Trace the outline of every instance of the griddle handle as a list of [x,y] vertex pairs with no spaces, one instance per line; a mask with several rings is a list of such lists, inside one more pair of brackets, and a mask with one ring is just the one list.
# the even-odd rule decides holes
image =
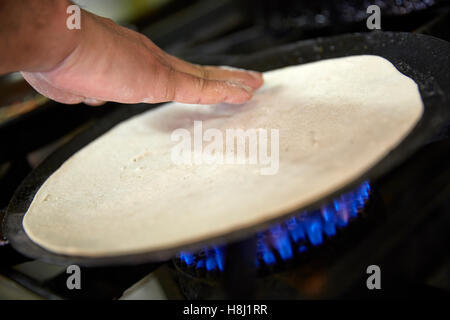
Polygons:
[[3,226],[4,210],[0,210],[0,269],[13,266],[25,262],[33,260],[22,255],[13,249],[8,240],[4,237],[3,232]]

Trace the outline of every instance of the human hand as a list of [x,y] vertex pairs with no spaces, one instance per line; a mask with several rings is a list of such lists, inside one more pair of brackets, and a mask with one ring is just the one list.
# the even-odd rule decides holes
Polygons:
[[236,104],[243,103],[250,99],[254,91],[262,85],[263,79],[260,73],[234,69],[190,64],[164,52],[143,35],[118,25],[110,20],[82,11],[81,30],[72,32],[80,32],[78,43],[67,57],[55,67],[47,71],[22,72],[25,79],[40,93],[61,103],[72,104],[83,102],[92,105],[99,105],[107,101],[126,103],[156,103],[170,101],[188,103],[211,104],[223,102]]

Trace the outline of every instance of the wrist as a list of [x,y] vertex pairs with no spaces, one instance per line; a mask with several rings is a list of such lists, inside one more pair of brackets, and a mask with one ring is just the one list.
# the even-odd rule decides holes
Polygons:
[[73,4],[67,0],[58,0],[53,8],[47,25],[40,33],[41,54],[36,59],[36,66],[35,70],[25,70],[28,71],[33,71],[44,72],[52,70],[65,61],[76,49],[80,44],[84,35],[84,22],[85,12],[80,9],[80,28],[69,29],[68,24],[68,20],[74,13],[68,13],[67,8]]

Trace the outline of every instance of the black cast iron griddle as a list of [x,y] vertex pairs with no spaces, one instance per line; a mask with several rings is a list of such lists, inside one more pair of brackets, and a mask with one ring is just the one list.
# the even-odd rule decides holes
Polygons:
[[[304,210],[314,209],[346,191],[350,190],[366,180],[375,180],[406,160],[412,153],[428,142],[450,116],[450,43],[428,36],[405,33],[373,32],[374,33],[345,35],[336,37],[304,41],[273,49],[254,55],[232,58],[224,62],[230,65],[264,71],[291,65],[301,64],[326,59],[353,55],[370,54],[382,56],[391,61],[399,71],[415,80],[419,84],[421,96],[425,106],[422,118],[410,134],[393,150],[383,159],[361,177],[345,187],[317,202],[273,220],[216,237],[207,239],[181,247],[173,247],[162,250],[153,250],[142,253],[116,256],[96,257],[72,256],[57,254],[46,250],[31,241],[24,231],[22,224],[23,218],[36,193],[47,178],[70,156],[123,120],[154,107],[150,105],[123,106],[120,110],[111,114],[80,134],[49,157],[26,178],[15,193],[8,207],[3,227],[7,238],[15,249],[26,256],[52,263],[68,265],[75,264],[86,266],[137,264],[146,262],[167,260],[182,250],[194,250],[205,246],[228,243],[247,238],[271,225],[285,220],[290,216],[295,215]],[[117,234],[118,239],[123,235]]]

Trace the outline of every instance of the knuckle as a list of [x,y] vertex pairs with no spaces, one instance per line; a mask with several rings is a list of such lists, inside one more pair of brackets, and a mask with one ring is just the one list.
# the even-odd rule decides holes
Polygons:
[[201,67],[200,68],[202,77],[205,79],[210,79],[210,72],[207,68]]
[[208,81],[211,77],[211,74],[209,70],[205,67],[198,65],[194,65],[195,69],[196,68],[199,75],[199,77],[203,78],[204,79],[208,79]]
[[177,85],[176,83],[175,70],[172,66],[168,65],[170,66],[164,66],[164,72],[166,75],[166,79],[165,83],[164,90],[163,98],[170,101],[174,100],[175,96],[175,90]]
[[208,80],[207,80],[204,78],[197,78],[197,86],[199,90],[199,91],[203,92],[207,90],[208,88]]

